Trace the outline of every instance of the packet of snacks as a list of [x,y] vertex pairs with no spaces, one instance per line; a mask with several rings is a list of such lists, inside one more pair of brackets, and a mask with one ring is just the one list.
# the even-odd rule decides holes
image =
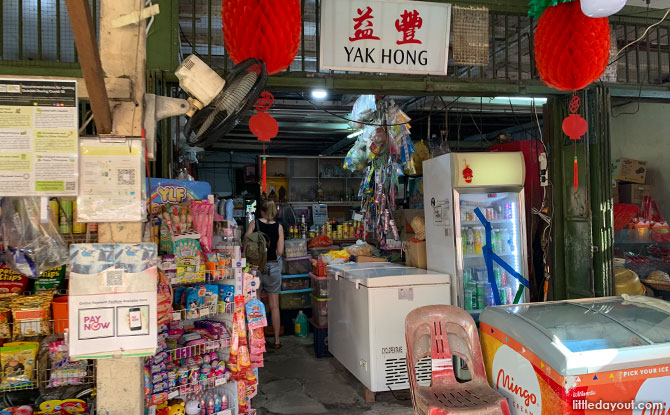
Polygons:
[[17,342],[15,343],[8,343],[0,348],[0,362],[2,366],[2,374],[0,382],[0,388],[23,387],[30,387],[35,385],[35,363],[39,344],[31,342]]
[[12,338],[17,338],[51,334],[51,303],[54,293],[49,291],[30,296],[21,296],[12,298],[10,306],[12,313],[13,323]]

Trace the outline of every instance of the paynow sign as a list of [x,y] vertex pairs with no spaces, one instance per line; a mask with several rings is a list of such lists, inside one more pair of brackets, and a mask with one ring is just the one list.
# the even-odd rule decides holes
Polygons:
[[508,400],[510,409],[513,415],[613,415],[670,415],[670,356],[667,364],[569,376],[563,376],[516,340],[501,331],[482,322],[480,323],[482,351],[489,381],[492,387]]
[[372,72],[447,75],[451,8],[451,4],[384,0],[371,1],[359,0],[322,0],[321,9],[320,69]]

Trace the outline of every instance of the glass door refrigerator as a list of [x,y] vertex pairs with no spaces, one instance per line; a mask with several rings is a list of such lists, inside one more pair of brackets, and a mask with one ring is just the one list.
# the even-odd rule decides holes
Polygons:
[[525,165],[522,152],[506,152],[502,153],[451,153],[424,161],[424,205],[426,222],[427,264],[429,270],[446,273],[454,276],[452,286],[452,302],[470,311],[476,321],[479,314],[486,306],[520,303],[528,300],[527,263],[524,194]]

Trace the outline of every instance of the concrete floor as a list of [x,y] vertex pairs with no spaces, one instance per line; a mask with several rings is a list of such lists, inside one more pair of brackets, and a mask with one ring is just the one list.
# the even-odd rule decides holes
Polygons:
[[270,343],[265,356],[265,367],[260,369],[259,375],[260,379],[259,393],[252,401],[252,406],[258,410],[258,415],[289,414],[370,415],[413,415],[409,391],[395,391],[395,397],[390,392],[378,393],[374,404],[366,404],[363,395],[363,388],[359,381],[354,377],[334,358],[316,359],[311,336],[303,339],[293,336],[282,336],[283,347],[278,350],[272,349]]

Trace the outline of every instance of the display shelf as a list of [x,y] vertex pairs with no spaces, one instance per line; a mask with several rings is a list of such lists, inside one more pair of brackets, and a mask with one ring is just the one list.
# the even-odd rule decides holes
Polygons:
[[234,277],[230,274],[234,271],[232,268],[221,268],[221,269],[190,272],[184,272],[183,274],[169,277],[168,281],[173,286],[193,284],[203,283],[207,283],[224,280],[232,279]]
[[72,244],[91,243],[97,243],[98,239],[98,232],[89,232],[87,233],[66,233],[61,235],[65,241],[68,245]]
[[231,338],[224,338],[226,339],[211,340],[199,344],[177,348],[168,350],[167,353],[173,360],[192,357],[204,354],[205,353],[218,350],[224,348],[230,347],[231,343]]
[[209,317],[218,315],[217,311],[217,307],[216,303],[211,305],[202,307],[188,310],[185,309],[181,310],[174,310],[172,313],[172,319],[175,321],[190,320],[194,320],[200,318]]
[[226,384],[228,382],[228,378],[225,375],[221,376],[208,378],[189,383],[183,385],[179,385],[168,390],[168,399],[172,399],[181,396],[187,395],[193,393],[197,393],[213,389]]
[[86,367],[86,370],[75,370],[59,373],[54,380],[52,377],[52,368],[38,369],[38,380],[40,387],[48,389],[73,385],[71,386],[92,385],[96,383],[96,366],[95,361],[89,360]]
[[[493,225],[498,224],[513,224],[513,220],[511,219],[500,219],[496,220],[489,220],[488,222]],[[474,221],[465,221],[461,222],[462,227],[469,226],[479,226],[483,227],[484,226],[480,221],[476,220]]]
[[296,205],[302,205],[321,204],[325,204],[333,206],[356,206],[361,204],[360,200],[355,201],[291,201],[285,203]]
[[309,273],[305,274],[301,274],[287,275],[282,275],[282,279],[288,279],[303,278],[307,278],[309,277]]

